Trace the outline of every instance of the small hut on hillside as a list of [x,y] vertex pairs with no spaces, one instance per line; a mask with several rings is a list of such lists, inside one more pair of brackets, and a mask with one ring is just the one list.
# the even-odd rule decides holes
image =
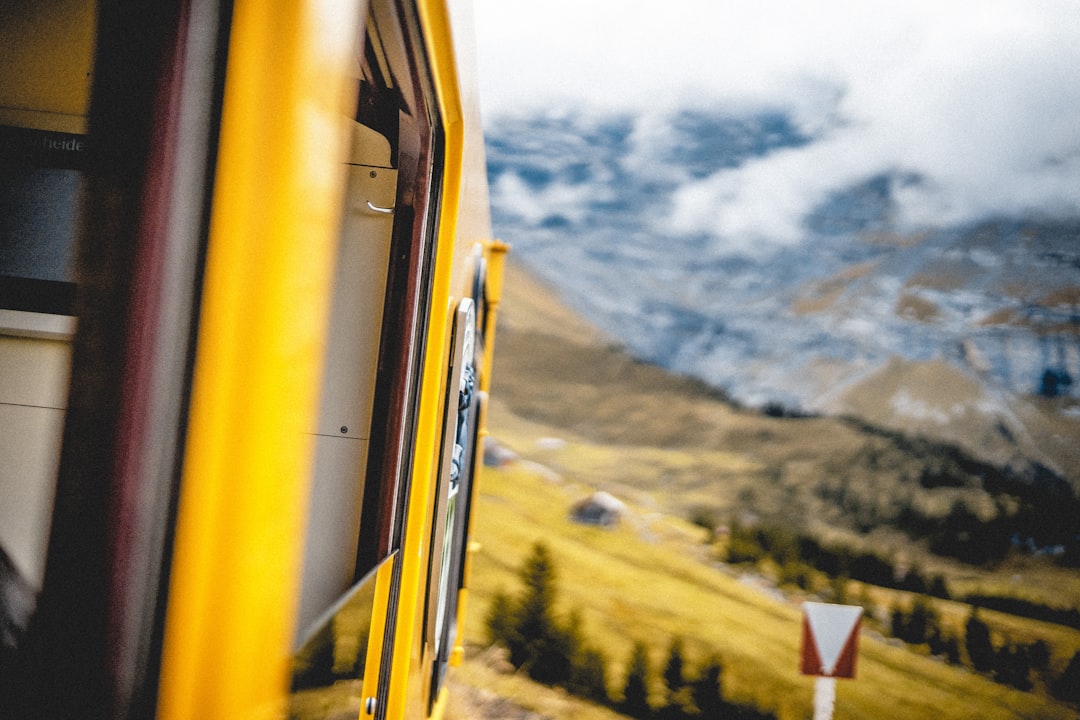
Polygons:
[[609,493],[599,490],[589,497],[575,504],[571,509],[570,517],[572,521],[582,524],[596,525],[603,527],[612,527],[618,524],[626,509],[624,504]]

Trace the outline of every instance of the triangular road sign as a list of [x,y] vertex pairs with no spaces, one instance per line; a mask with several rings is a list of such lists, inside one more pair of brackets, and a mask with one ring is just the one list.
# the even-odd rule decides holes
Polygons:
[[862,607],[810,602],[804,602],[803,609],[801,670],[803,674],[829,677],[854,678],[858,632],[863,611]]

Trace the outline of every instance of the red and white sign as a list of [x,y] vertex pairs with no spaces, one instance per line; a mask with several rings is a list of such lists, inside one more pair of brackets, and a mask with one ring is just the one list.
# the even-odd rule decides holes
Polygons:
[[806,675],[836,678],[854,678],[855,672],[859,631],[863,609],[857,606],[804,602],[803,608],[801,672]]

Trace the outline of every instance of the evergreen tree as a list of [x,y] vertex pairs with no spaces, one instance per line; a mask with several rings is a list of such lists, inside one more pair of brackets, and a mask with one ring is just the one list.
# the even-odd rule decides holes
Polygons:
[[515,631],[516,623],[514,604],[509,595],[500,590],[493,598],[485,619],[485,626],[490,643],[503,645],[509,648],[512,642],[511,638]]
[[928,592],[932,596],[943,599],[949,599],[951,596],[945,579],[943,575],[937,574],[932,579]]
[[949,664],[956,665],[961,664],[961,657],[959,643],[955,637],[945,633],[939,624],[932,629],[928,642],[931,654],[944,657]]
[[546,545],[539,542],[534,545],[531,555],[525,561],[519,573],[524,588],[517,607],[515,624],[517,632],[521,637],[521,642],[511,646],[511,662],[518,668],[536,659],[539,644],[554,633],[556,623],[554,616],[555,572]]
[[575,651],[570,633],[558,623],[555,613],[556,573],[546,545],[538,541],[519,572],[524,588],[516,612],[515,628],[508,639],[511,663],[526,670],[533,679],[546,684],[564,684],[570,680],[572,659]]
[[893,607],[890,618],[890,631],[893,637],[903,640],[906,636],[907,620],[907,615],[904,610],[899,604]]
[[830,578],[830,585],[832,592],[832,602],[839,604],[848,604],[848,586],[851,580],[845,575],[839,575]]
[[1048,668],[1051,656],[1051,649],[1048,643],[1044,639],[1039,639],[1027,647],[1028,655],[1032,669],[1040,672],[1044,671]]
[[965,630],[965,646],[969,660],[973,668],[980,672],[988,672],[994,667],[995,653],[991,638],[989,627],[978,617],[978,607],[973,607],[972,612],[966,623]]
[[579,653],[582,635],[579,627],[562,626],[555,615],[556,573],[546,546],[538,542],[518,573],[524,587],[520,596],[513,600],[504,593],[498,593],[493,600],[485,620],[490,640],[505,645],[509,651],[511,664],[526,671],[534,680],[548,684],[568,684],[571,678],[575,658]]
[[676,638],[670,643],[668,657],[662,675],[666,691],[666,704],[658,716],[664,720],[670,719],[679,720],[688,716],[689,709],[692,704],[691,694],[685,676],[685,663],[683,651],[683,643],[680,638]]
[[587,647],[580,650],[574,663],[568,689],[573,694],[600,704],[609,705],[611,700],[607,685],[607,659],[600,651]]
[[1007,645],[1001,648],[995,655],[994,668],[994,676],[996,681],[1024,691],[1030,690],[1033,686],[1031,679],[1031,665],[1026,646]]
[[906,641],[915,644],[925,644],[938,630],[938,618],[937,614],[926,597],[919,595],[914,602],[911,613],[908,618]]
[[1051,685],[1051,690],[1057,699],[1069,702],[1080,703],[1080,651],[1076,651],[1063,672]]
[[724,712],[725,706],[722,691],[722,664],[718,656],[713,656],[700,671],[699,675],[692,684],[692,694],[694,703],[700,712],[702,718],[720,718]]
[[918,596],[909,612],[898,606],[893,610],[891,618],[891,631],[894,636],[908,643],[917,645],[929,643],[938,636],[938,617],[926,596]]
[[648,690],[650,669],[647,648],[644,643],[638,641],[633,647],[631,654],[626,681],[623,693],[623,699],[618,708],[620,712],[634,718],[644,719],[651,717],[652,709],[648,702]]
[[683,645],[681,639],[675,638],[670,645],[668,658],[663,673],[663,677],[669,696],[677,693],[686,683],[684,675],[684,668]]
[[600,651],[586,646],[580,611],[574,610],[570,615],[566,628],[569,645],[569,649],[572,653],[569,679],[567,683],[567,690],[577,696],[603,704],[610,704],[610,698],[607,686],[607,660]]

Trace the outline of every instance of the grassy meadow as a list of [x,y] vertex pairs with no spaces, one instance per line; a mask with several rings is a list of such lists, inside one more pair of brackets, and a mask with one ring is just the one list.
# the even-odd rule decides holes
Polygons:
[[[714,652],[722,656],[725,698],[773,712],[782,720],[810,719],[814,680],[798,673],[802,590],[774,587],[769,561],[738,569],[720,565],[703,528],[690,521],[702,511],[722,523],[748,515],[806,533],[822,541],[879,553],[926,576],[943,575],[953,599],[972,593],[1018,597],[1060,608],[1080,607],[1080,573],[1028,555],[976,566],[930,553],[927,540],[913,540],[895,521],[904,510],[939,519],[958,502],[976,509],[998,501],[976,477],[957,473],[953,485],[927,486],[919,473],[946,471],[956,458],[946,452],[836,417],[774,417],[735,406],[713,389],[629,358],[616,343],[585,322],[527,274],[511,264],[501,311],[488,424],[491,439],[515,452],[518,460],[499,468],[483,468],[473,512],[473,538],[481,547],[474,557],[467,624],[468,660],[454,673],[449,718],[610,718],[619,716],[512,673],[485,644],[484,619],[494,595],[521,591],[517,572],[537,541],[546,543],[557,571],[558,611],[579,614],[587,643],[606,655],[610,694],[619,697],[635,640],[650,647],[654,705],[664,699],[660,674],[673,639],[682,640],[689,676]],[[867,606],[856,681],[838,681],[836,718],[1077,718],[1077,709],[1051,700],[1039,672],[1032,692],[1019,691],[885,636],[891,610],[914,602],[910,594],[851,581],[845,586],[846,601]],[[1080,646],[1080,630],[980,609],[997,645],[1043,641],[1051,647],[1050,676],[1060,672]],[[571,523],[570,507],[600,489],[626,503],[629,512],[618,527],[608,530]],[[961,636],[971,607],[958,601],[932,600],[942,628]],[[808,586],[828,600],[829,581],[819,576]],[[475,702],[494,710],[482,715]]]
[[[474,559],[466,636],[473,640],[473,654],[483,651],[484,617],[495,592],[519,592],[517,569],[537,540],[547,543],[558,572],[558,610],[579,612],[589,644],[601,648],[609,661],[609,687],[617,695],[634,640],[645,641],[651,649],[657,702],[662,691],[658,675],[673,637],[683,639],[689,672],[715,651],[724,661],[723,687],[726,697],[774,711],[781,720],[801,720],[812,715],[813,679],[798,674],[801,595],[783,597],[749,577],[741,578],[707,561],[701,529],[635,501],[627,518],[614,530],[578,525],[568,521],[569,506],[591,493],[591,488],[525,461],[505,468],[484,470],[476,502],[475,541],[481,546]],[[880,637],[868,626],[861,639],[857,680],[838,682],[836,717],[891,718],[1075,718],[1076,710],[1050,701],[1038,692],[1017,692],[963,668],[952,667]],[[580,703],[572,702],[563,694],[534,686],[521,676],[503,677],[472,659],[459,675],[491,690],[497,689],[548,717],[583,717]],[[1055,663],[1063,663],[1080,644],[1080,632],[1011,617],[1010,632],[1035,637],[1054,636]],[[966,612],[954,603],[943,603],[942,615],[962,624]],[[611,711],[596,709],[597,717],[611,717]],[[892,599],[878,588],[878,601]],[[998,614],[983,613],[993,625]],[[557,715],[559,707],[571,714]]]

